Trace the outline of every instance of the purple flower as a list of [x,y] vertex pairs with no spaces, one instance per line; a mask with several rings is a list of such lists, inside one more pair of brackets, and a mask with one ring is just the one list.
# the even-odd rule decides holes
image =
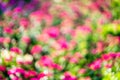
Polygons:
[[0,9],[1,11],[5,11],[6,9],[6,4],[0,3]]

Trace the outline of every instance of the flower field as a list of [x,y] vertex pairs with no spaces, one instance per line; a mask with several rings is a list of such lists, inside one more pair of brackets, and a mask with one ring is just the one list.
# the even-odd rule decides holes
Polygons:
[[0,80],[120,80],[120,19],[120,0],[0,0]]

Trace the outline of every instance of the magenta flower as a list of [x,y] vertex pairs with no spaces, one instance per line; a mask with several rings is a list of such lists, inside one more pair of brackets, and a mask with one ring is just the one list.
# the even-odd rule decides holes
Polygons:
[[12,11],[17,14],[22,12],[22,8],[21,7],[17,7]]
[[52,67],[53,62],[50,57],[46,56],[42,56],[39,62],[41,65],[48,67]]
[[21,18],[20,23],[19,22],[20,26],[21,26],[25,28],[27,28],[29,25],[30,24],[28,19],[24,18]]
[[39,80],[40,79],[46,76],[46,74],[44,73],[39,73],[38,76]]
[[6,67],[1,65],[0,66],[0,71],[5,71],[6,69]]
[[13,29],[10,27],[5,27],[4,30],[5,33],[9,34],[13,34]]
[[60,44],[61,49],[67,49],[68,48],[68,44],[66,40],[63,38],[62,38],[58,40],[59,46]]
[[112,59],[113,58],[109,55],[111,54],[103,54],[102,56],[102,60],[103,60],[107,61]]
[[60,33],[59,28],[55,27],[50,27],[47,32],[50,37],[54,38],[58,37]]
[[53,68],[58,70],[62,70],[62,66],[61,66],[57,64],[53,63],[52,66]]
[[89,68],[93,70],[97,70],[101,68],[101,66],[102,60],[100,59],[98,59],[96,60],[89,65]]
[[109,54],[113,59],[117,57],[117,53],[109,53]]
[[20,49],[16,47],[12,47],[10,50],[10,51],[20,54],[22,53],[21,49]]
[[73,76],[68,72],[66,72],[65,71],[63,80],[77,80],[77,78]]
[[42,51],[42,47],[40,45],[36,45],[34,46],[33,46],[31,50],[31,54],[37,54],[41,52]]
[[37,76],[37,72],[32,70],[28,70],[30,71],[26,71],[24,75],[25,78],[33,77]]
[[37,78],[32,78],[29,80],[40,80]]
[[17,73],[24,74],[25,72],[25,70],[21,68],[14,68],[9,70],[8,71],[9,76],[11,74],[17,75],[15,74]]

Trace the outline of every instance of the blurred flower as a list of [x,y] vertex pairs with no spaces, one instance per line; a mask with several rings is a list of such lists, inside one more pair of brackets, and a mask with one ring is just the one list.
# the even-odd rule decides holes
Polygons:
[[3,43],[4,41],[4,37],[0,37],[0,43]]
[[17,8],[14,8],[13,12],[15,13],[13,14],[18,14],[22,12],[22,8],[20,7],[16,7]]
[[50,37],[54,38],[58,37],[60,33],[59,28],[55,27],[50,27],[47,32]]
[[6,61],[11,61],[13,57],[12,56],[8,50],[2,50],[1,55],[2,58]]
[[65,71],[63,80],[77,80],[77,78],[73,76],[68,72],[66,72]]
[[18,47],[13,47],[9,50],[18,54],[21,54],[22,53],[21,49],[17,48]]
[[59,45],[60,45],[61,49],[67,49],[68,48],[68,44],[66,40],[64,38],[60,38],[58,41]]
[[37,74],[37,72],[32,70],[28,70],[30,71],[25,71],[24,77],[26,78],[35,77]]
[[46,74],[44,73],[39,73],[38,76],[39,80],[40,79],[46,76]]
[[36,54],[41,53],[42,49],[43,48],[39,45],[34,45],[31,50],[31,54]]
[[13,29],[10,27],[4,27],[4,32],[8,34],[13,34]]
[[21,68],[17,67],[19,68],[13,68],[9,70],[8,69],[8,74],[11,75],[11,74],[16,75],[18,74],[16,73],[23,74],[25,73],[25,70]]
[[29,20],[25,18],[21,18],[20,20],[20,24],[19,22],[20,26],[21,26],[25,28],[26,29],[30,24]]
[[33,56],[28,54],[27,53],[24,57],[24,64],[31,64],[33,60]]
[[79,71],[80,74],[84,74],[86,71],[86,69],[85,68],[81,68]]
[[40,64],[43,66],[50,67],[52,67],[53,62],[50,57],[46,56],[41,56],[39,63]]
[[0,66],[0,71],[4,72],[5,70],[6,72],[6,67],[1,65]]
[[23,36],[22,39],[23,42],[27,44],[29,44],[31,40],[30,39],[28,36]]
[[97,70],[101,68],[101,63],[102,63],[100,59],[98,59],[96,60],[89,65],[89,68],[93,70]]
[[16,62],[19,64],[23,64],[24,63],[24,59],[23,56],[18,55],[16,58]]
[[62,66],[61,66],[57,64],[53,63],[52,66],[53,68],[58,70],[62,70]]

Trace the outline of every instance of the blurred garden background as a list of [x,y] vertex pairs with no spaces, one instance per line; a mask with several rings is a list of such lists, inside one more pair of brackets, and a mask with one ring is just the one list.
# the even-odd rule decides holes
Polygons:
[[0,0],[0,80],[120,80],[120,0]]

